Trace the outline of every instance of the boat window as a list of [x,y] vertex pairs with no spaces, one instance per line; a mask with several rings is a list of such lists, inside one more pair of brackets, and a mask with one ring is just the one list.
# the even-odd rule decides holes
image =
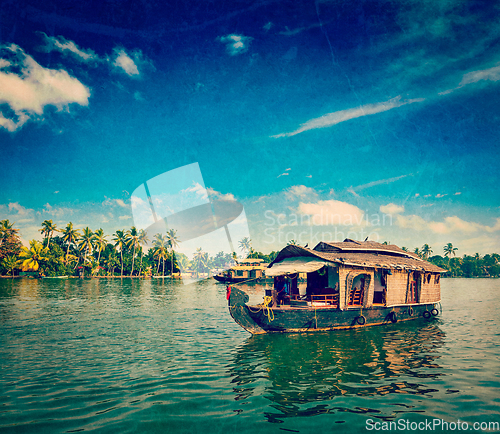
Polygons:
[[386,296],[387,277],[385,270],[379,270],[375,272],[373,300],[373,304],[385,304]]

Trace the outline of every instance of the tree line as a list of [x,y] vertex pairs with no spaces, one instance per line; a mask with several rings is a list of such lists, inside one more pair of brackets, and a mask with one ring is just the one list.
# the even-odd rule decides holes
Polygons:
[[[133,226],[129,229],[118,230],[110,236],[106,235],[102,229],[92,230],[88,227],[76,229],[70,221],[65,228],[60,229],[50,220],[46,220],[42,223],[40,231],[43,237],[42,242],[31,240],[28,247],[22,246],[18,230],[7,220],[0,220],[0,273],[12,275],[22,273],[35,273],[46,277],[83,275],[100,276],[145,276],[156,275],[160,276],[171,275],[182,271],[196,274],[207,273],[211,270],[227,268],[233,266],[237,257],[235,252],[230,253],[220,252],[213,257],[199,247],[191,258],[175,250],[181,241],[173,229],[167,230],[165,234],[156,233],[150,241],[148,233]],[[244,238],[240,243],[241,250],[247,249],[249,240]]]
[[[417,256],[449,271],[444,275],[447,277],[464,277],[468,278],[475,277],[500,277],[500,255],[496,253],[488,254],[482,256],[477,253],[473,256],[464,254],[461,258],[456,253],[458,248],[454,247],[452,243],[448,243],[443,248],[444,255],[433,255],[433,250],[428,244],[424,244],[421,248],[416,247],[413,251]],[[402,246],[403,250],[408,251],[410,250]]]
[[[31,240],[28,247],[22,246],[18,230],[7,220],[0,220],[0,273],[12,275],[27,272],[37,273],[47,276],[72,276],[81,274],[95,276],[127,276],[172,275],[179,272],[201,274],[220,269],[226,269],[236,264],[237,253],[218,252],[215,256],[211,256],[200,247],[195,252],[191,258],[175,250],[181,242],[172,228],[163,234],[153,234],[151,248],[148,233],[133,226],[129,229],[117,230],[111,236],[105,235],[102,229],[92,230],[88,227],[76,229],[70,221],[65,228],[59,228],[50,220],[45,220],[41,226],[42,242]],[[449,243],[443,247],[443,255],[434,255],[431,247],[427,244],[414,249],[411,253],[448,271],[447,277],[500,277],[500,255],[495,253],[482,256],[478,254],[457,256],[457,248]],[[267,263],[273,262],[279,252],[273,251],[268,254],[256,251],[252,248],[250,239],[246,237],[237,243],[243,257],[263,259]],[[297,244],[296,240],[290,240],[287,244]],[[402,247],[405,251],[410,252],[408,248]]]

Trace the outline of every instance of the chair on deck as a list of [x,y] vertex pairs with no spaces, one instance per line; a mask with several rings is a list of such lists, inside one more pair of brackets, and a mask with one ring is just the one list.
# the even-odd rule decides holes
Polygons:
[[361,306],[363,303],[364,293],[364,289],[362,288],[358,288],[356,287],[350,291],[348,305],[351,306]]

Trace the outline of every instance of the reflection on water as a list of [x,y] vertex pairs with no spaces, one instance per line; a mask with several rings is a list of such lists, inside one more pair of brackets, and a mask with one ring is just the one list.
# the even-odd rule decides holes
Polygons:
[[[439,350],[443,345],[445,335],[435,323],[418,322],[418,324],[402,324],[387,330],[379,327],[330,333],[267,335],[259,335],[249,338],[240,349],[235,357],[231,371],[237,400],[246,399],[255,393],[262,393],[280,413],[266,412],[266,416],[271,423],[290,417],[311,416],[338,411],[369,412],[370,409],[346,407],[347,399],[339,401],[338,397],[364,397],[394,393],[420,395],[428,395],[438,390],[428,386],[429,381],[442,375],[439,364]],[[270,380],[263,390],[259,390],[259,381],[262,377]]]

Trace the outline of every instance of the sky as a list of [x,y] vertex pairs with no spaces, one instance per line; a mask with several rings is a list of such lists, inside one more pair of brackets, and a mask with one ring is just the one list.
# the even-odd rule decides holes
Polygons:
[[197,163],[200,175],[183,186],[185,192],[203,186],[211,199],[234,199],[243,205],[253,248],[265,253],[283,248],[290,239],[313,248],[318,242],[349,239],[385,241],[412,249],[429,243],[434,253],[443,255],[443,246],[451,242],[459,255],[500,252],[500,129],[500,2],[444,0],[340,1],[182,1],[33,1],[3,0],[0,12],[0,218],[15,222],[24,243],[40,238],[41,222],[51,219],[61,229],[71,221],[76,228],[104,229],[107,235],[134,225],[132,192],[152,178]]

